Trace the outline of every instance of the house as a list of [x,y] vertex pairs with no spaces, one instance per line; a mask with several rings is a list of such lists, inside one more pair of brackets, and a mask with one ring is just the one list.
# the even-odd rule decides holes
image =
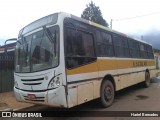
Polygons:
[[156,68],[160,70],[160,53],[156,52],[158,53],[154,53],[156,64]]
[[[11,91],[13,90],[14,80],[14,62],[15,50],[16,42],[8,44],[1,46],[0,47],[0,93],[3,92]],[[8,52],[5,52],[5,48],[7,48],[6,51]]]

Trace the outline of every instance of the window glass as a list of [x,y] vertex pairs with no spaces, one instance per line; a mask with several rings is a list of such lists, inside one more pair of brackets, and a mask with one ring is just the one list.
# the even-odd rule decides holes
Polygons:
[[97,46],[98,56],[100,57],[104,57],[113,56],[114,54],[113,48],[113,44],[111,34],[103,32],[101,32],[97,30],[96,32],[97,40]]
[[38,64],[40,61],[39,62],[40,58],[40,44],[42,40],[43,35],[43,31],[39,31],[39,32],[34,33],[32,37],[32,42],[31,53],[32,63],[34,64]]
[[114,34],[113,37],[114,42],[114,46],[115,52],[117,57],[129,57],[130,56],[129,51],[127,38],[123,37],[119,35]]
[[30,35],[23,38],[24,43],[23,41],[22,43],[22,39],[20,43],[18,42],[17,41],[16,49],[16,53],[17,57],[16,60],[16,64],[19,66],[14,69],[19,72],[21,71],[22,72],[30,72],[30,49],[32,36]]
[[78,50],[77,46],[76,42],[77,44],[76,39],[76,31],[74,29],[68,28],[66,31],[66,42],[65,40],[66,44],[66,56],[72,56],[76,55]]
[[132,40],[133,39],[128,39],[129,48],[130,52],[130,56],[133,58],[140,58],[140,52],[139,45],[138,41]]
[[141,58],[145,58],[144,59],[148,58],[147,50],[147,46],[143,43],[139,43],[140,49]]
[[26,36],[24,37],[22,42],[21,43],[17,43],[16,50],[16,54],[17,58],[16,59],[16,63],[15,68],[16,72],[32,72],[39,71],[47,69],[49,69],[58,65],[58,39],[59,34],[58,31],[58,27],[53,27],[49,28],[45,28],[42,30],[34,33],[28,36]]
[[148,52],[152,53],[153,51],[152,50],[152,46],[148,45],[147,46],[147,52]]
[[121,39],[118,35],[114,34],[113,35],[114,46],[120,46],[121,42],[121,40],[119,39]]
[[147,51],[148,57],[149,59],[153,59],[154,57],[152,47],[153,46],[147,45]]
[[93,42],[93,36],[92,35],[87,33],[82,33],[81,31],[81,33],[83,36],[83,43],[85,54],[85,56],[91,57],[89,56],[94,56]]
[[96,60],[95,54],[94,47],[93,35],[90,33],[82,31],[77,31],[71,28],[66,28],[65,43],[66,59],[66,64],[67,68],[71,69],[72,68],[78,67],[82,65],[84,65]]
[[144,46],[143,44],[140,44],[140,51],[145,51]]
[[20,32],[19,34],[23,34],[23,35],[30,31],[31,31],[38,28],[47,24],[51,24],[49,23],[55,24],[57,22],[58,18],[58,14],[56,13],[51,15],[50,15],[37,20],[28,25],[21,31]]
[[121,37],[121,46],[127,48],[128,48],[128,42],[127,38],[123,37]]
[[103,32],[101,32],[102,38],[103,41],[101,42],[103,42],[107,45],[112,45],[112,42],[111,35],[107,33]]

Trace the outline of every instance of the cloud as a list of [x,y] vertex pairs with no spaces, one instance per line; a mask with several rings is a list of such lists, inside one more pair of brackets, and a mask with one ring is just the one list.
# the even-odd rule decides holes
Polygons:
[[0,38],[0,46],[4,45],[5,41],[4,39]]
[[151,29],[145,31],[137,30],[135,32],[127,34],[130,36],[138,39],[141,39],[142,35],[143,37],[143,41],[147,42],[148,43],[152,44],[153,48],[160,49],[160,29],[156,27],[152,27]]
[[156,29],[152,29],[152,30],[149,31],[151,32],[146,33],[144,36],[147,42],[151,43],[152,44],[154,48],[160,49],[160,30]]

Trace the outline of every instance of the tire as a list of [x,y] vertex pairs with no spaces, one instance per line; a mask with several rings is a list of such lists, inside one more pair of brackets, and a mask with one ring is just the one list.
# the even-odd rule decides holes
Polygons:
[[111,81],[107,80],[106,80],[102,82],[100,93],[100,100],[103,108],[104,106],[105,108],[111,106],[114,100],[115,92],[114,87]]
[[143,86],[147,88],[148,87],[150,86],[150,76],[149,72],[146,71],[145,74],[145,81],[143,82]]

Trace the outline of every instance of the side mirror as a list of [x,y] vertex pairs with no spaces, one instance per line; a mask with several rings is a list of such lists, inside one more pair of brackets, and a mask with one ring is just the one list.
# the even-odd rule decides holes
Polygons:
[[6,43],[9,41],[17,41],[17,38],[13,38],[11,39],[7,39],[5,42],[5,46],[4,51],[6,55],[7,53],[7,47]]

